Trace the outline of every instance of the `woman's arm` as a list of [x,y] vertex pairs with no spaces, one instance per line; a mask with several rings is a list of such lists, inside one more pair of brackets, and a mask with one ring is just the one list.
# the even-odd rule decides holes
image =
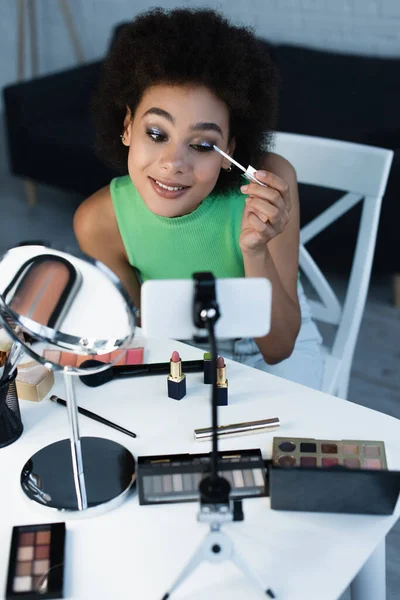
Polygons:
[[246,277],[267,277],[272,283],[272,308],[270,333],[264,337],[255,339],[265,361],[269,364],[276,364],[291,355],[301,324],[301,316],[297,293],[298,273],[299,229],[300,225],[298,188],[296,174],[292,165],[281,156],[270,153],[266,157],[261,169],[267,171],[267,176],[261,179],[260,170],[255,175],[269,186],[264,188],[255,183],[249,184],[244,192],[249,195],[243,217],[242,230],[240,241],[244,262]]
[[103,263],[112,270],[119,279],[137,308],[140,308],[140,285],[134,269],[129,263],[121,237],[112,203],[109,186],[107,186],[86,199],[79,207],[74,215],[73,226],[77,240],[82,251]]

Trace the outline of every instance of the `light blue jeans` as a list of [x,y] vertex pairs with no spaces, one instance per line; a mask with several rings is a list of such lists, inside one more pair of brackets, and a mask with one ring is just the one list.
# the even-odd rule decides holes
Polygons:
[[[254,339],[250,338],[243,338],[239,340],[218,340],[218,353],[225,357],[283,378],[320,390],[322,385],[324,365],[324,358],[321,346],[322,339],[317,327],[312,318],[310,308],[302,286],[299,280],[298,287],[298,295],[301,312],[301,327],[291,356],[275,365],[268,365],[263,358]],[[193,344],[199,347],[209,352],[209,347],[202,344]]]

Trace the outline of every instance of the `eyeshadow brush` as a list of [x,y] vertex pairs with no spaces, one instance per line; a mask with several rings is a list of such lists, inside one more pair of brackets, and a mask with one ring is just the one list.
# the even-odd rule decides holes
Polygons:
[[[136,434],[92,412],[88,410],[78,406],[78,412],[83,415],[96,421],[115,429],[132,437],[136,438],[137,436]],[[55,395],[50,396],[51,401],[66,407],[67,405],[66,401],[62,399]]]
[[[157,375],[170,375],[170,362],[167,363],[154,363],[135,365],[117,365],[109,368],[98,373],[87,375],[81,375],[79,378],[84,384],[90,387],[97,387],[117,378]],[[185,373],[203,372],[204,368],[204,361],[202,360],[182,361],[182,368]],[[93,359],[82,362],[80,369],[92,368],[105,364],[101,362]]]

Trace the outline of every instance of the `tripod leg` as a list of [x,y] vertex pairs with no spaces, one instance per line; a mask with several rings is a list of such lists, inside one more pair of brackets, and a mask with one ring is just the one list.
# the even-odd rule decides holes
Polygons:
[[246,575],[248,579],[252,580],[257,586],[261,588],[268,597],[272,598],[276,598],[274,592],[269,588],[265,590],[263,583],[256,573],[252,569],[242,556],[237,552],[232,544],[232,550],[231,559],[238,568]]
[[206,559],[206,554],[209,547],[209,542],[207,537],[200,545],[195,552],[189,561],[183,569],[167,593],[163,596],[162,600],[167,600],[170,596],[181,584],[196,568],[202,561]]

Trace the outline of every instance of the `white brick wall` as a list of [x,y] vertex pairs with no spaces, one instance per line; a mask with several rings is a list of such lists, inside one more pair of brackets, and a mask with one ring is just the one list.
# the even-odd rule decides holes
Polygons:
[[[121,21],[130,19],[138,12],[156,5],[171,8],[178,5],[199,6],[208,6],[219,9],[233,20],[248,25],[254,26],[258,34],[272,41],[360,54],[390,56],[400,56],[400,0],[220,0],[197,2],[193,0],[156,0],[150,4],[148,0],[69,0],[81,41],[88,61],[103,55],[107,47],[112,26]],[[59,70],[74,64],[74,56],[61,15],[57,0],[35,0],[38,16],[39,53],[41,73]],[[17,20],[15,0],[0,0],[0,87],[16,79]],[[29,39],[25,45],[29,49]]]

